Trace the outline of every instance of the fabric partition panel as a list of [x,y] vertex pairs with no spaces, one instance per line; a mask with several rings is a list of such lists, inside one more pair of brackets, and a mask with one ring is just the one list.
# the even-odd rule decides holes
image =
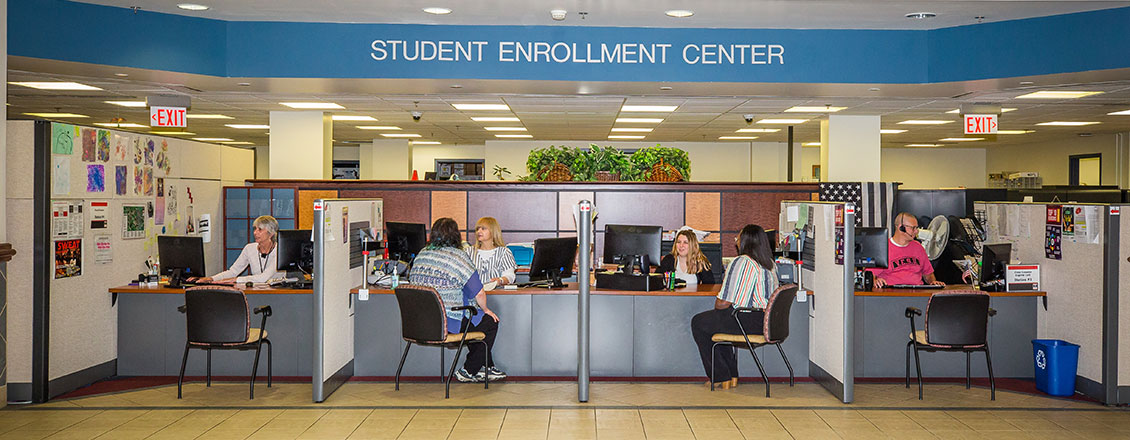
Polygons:
[[801,288],[812,292],[809,302],[809,370],[812,377],[843,402],[848,403],[852,401],[854,377],[851,359],[852,339],[849,333],[853,320],[851,314],[849,297],[845,288],[845,266],[837,264],[835,260],[836,240],[835,212],[844,203],[818,202],[782,202],[780,231],[793,231],[797,223],[789,220],[787,212],[794,205],[800,210],[811,210],[807,222],[812,231],[810,239],[815,243],[815,270],[801,269]]
[[1121,212],[1117,221],[1119,225],[1119,250],[1117,260],[1119,277],[1118,314],[1117,374],[1118,396],[1118,404],[1125,404],[1130,403],[1130,213],[1125,212],[1130,206],[1121,206]]
[[[1102,400],[1104,347],[1103,340],[1104,288],[1104,239],[1107,227],[1104,221],[1107,205],[1074,204],[1070,206],[1096,206],[1100,213],[1097,219],[1102,228],[1095,242],[1087,243],[1066,238],[1061,239],[1061,259],[1046,258],[1045,251],[1047,203],[976,203],[974,212],[982,212],[986,221],[986,243],[1012,243],[1012,262],[1023,264],[1036,264],[1040,265],[1040,290],[1047,291],[1046,308],[1037,305],[1037,336],[1042,339],[1059,339],[1080,345],[1077,378],[1077,389],[1085,394]],[[1028,344],[1030,341],[998,341],[1007,344]]]
[[314,315],[313,398],[314,402],[322,402],[353,374],[354,364],[354,304],[349,290],[362,284],[363,267],[350,267],[350,243],[360,239],[356,234],[350,234],[350,225],[382,229],[383,203],[378,199],[320,199],[313,202],[313,233],[315,245],[315,267],[313,311]]

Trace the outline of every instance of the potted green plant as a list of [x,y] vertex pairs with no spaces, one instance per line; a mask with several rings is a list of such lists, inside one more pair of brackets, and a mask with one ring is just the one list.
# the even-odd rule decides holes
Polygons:
[[531,150],[527,160],[527,170],[534,181],[574,181],[573,170],[579,155],[577,149],[565,146],[551,146],[544,148]]
[[591,174],[592,180],[603,181],[612,181],[631,180],[632,176],[632,165],[629,157],[622,152],[611,146],[601,147],[591,143],[590,148],[586,153],[588,170]]
[[663,147],[658,144],[656,146],[643,148],[632,154],[631,161],[640,180],[651,181],[685,181],[690,179],[690,163],[688,154],[682,149],[671,147]]

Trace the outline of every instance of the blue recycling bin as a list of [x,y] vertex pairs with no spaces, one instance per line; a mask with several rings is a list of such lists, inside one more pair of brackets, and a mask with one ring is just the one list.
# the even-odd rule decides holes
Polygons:
[[1037,389],[1053,396],[1070,396],[1074,394],[1079,350],[1079,346],[1063,340],[1047,339],[1032,339],[1035,367],[1035,378]]

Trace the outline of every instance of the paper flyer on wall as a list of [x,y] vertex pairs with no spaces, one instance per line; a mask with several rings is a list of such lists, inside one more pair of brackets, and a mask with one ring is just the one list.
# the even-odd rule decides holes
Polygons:
[[64,156],[52,156],[52,195],[68,195],[70,192],[70,185],[71,161],[70,157]]
[[82,265],[82,239],[67,239],[54,241],[55,247],[55,279],[74,277],[81,275]]
[[122,206],[122,239],[143,239],[146,235],[145,231],[146,219],[146,206],[139,204],[128,204]]
[[111,235],[107,234],[94,235],[94,259],[97,264],[109,264],[113,262],[112,251],[112,246]]
[[1102,226],[1101,206],[1075,206],[1074,211],[1075,231],[1074,242],[1086,244],[1096,244],[1100,242],[1100,238]]
[[109,213],[109,202],[103,201],[92,201],[90,204],[90,229],[107,229],[108,227],[110,214]]
[[52,237],[56,239],[65,238],[81,238],[83,234],[84,228],[82,210],[82,201],[54,201],[52,204],[51,224],[52,222]]
[[210,223],[211,225],[211,215],[207,213],[199,215],[198,226],[197,230],[202,239],[204,243],[210,243],[212,237]]
[[1046,229],[1045,244],[1045,256],[1049,259],[1062,260],[1062,227],[1059,225],[1045,225]]

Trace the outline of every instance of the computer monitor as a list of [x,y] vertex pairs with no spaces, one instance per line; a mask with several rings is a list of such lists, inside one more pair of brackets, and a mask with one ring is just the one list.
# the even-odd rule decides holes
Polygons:
[[[985,244],[982,249],[980,282],[983,287],[994,281],[1005,279],[1006,265],[1010,262],[1011,243],[998,243],[996,244]],[[1004,290],[1002,286],[1001,290]]]
[[561,279],[571,277],[578,245],[576,237],[565,237],[561,238],[551,238],[535,239],[534,244],[534,250],[529,273],[530,281],[540,281],[549,280],[551,288],[565,286],[561,283]]
[[415,257],[425,246],[427,238],[425,225],[416,223],[387,222],[385,231],[387,238],[389,259],[397,261],[411,262]]
[[277,237],[277,270],[288,272],[300,272],[308,275],[313,272],[313,253],[312,231],[308,229],[299,229],[297,230],[279,230]]
[[186,278],[207,276],[205,272],[204,246],[202,237],[182,236],[158,236],[157,244],[161,268],[161,274],[170,276],[170,287],[180,286],[181,281]]
[[884,268],[888,267],[888,249],[889,237],[887,229],[883,228],[855,228],[855,258],[857,267],[867,267]]
[[[615,225],[609,224],[605,228],[603,255],[603,263],[618,264],[631,263],[620,258],[626,256],[641,256],[646,255],[648,263],[653,266],[659,266],[662,255],[661,245],[662,235],[662,226]],[[646,271],[647,268],[640,268]]]

